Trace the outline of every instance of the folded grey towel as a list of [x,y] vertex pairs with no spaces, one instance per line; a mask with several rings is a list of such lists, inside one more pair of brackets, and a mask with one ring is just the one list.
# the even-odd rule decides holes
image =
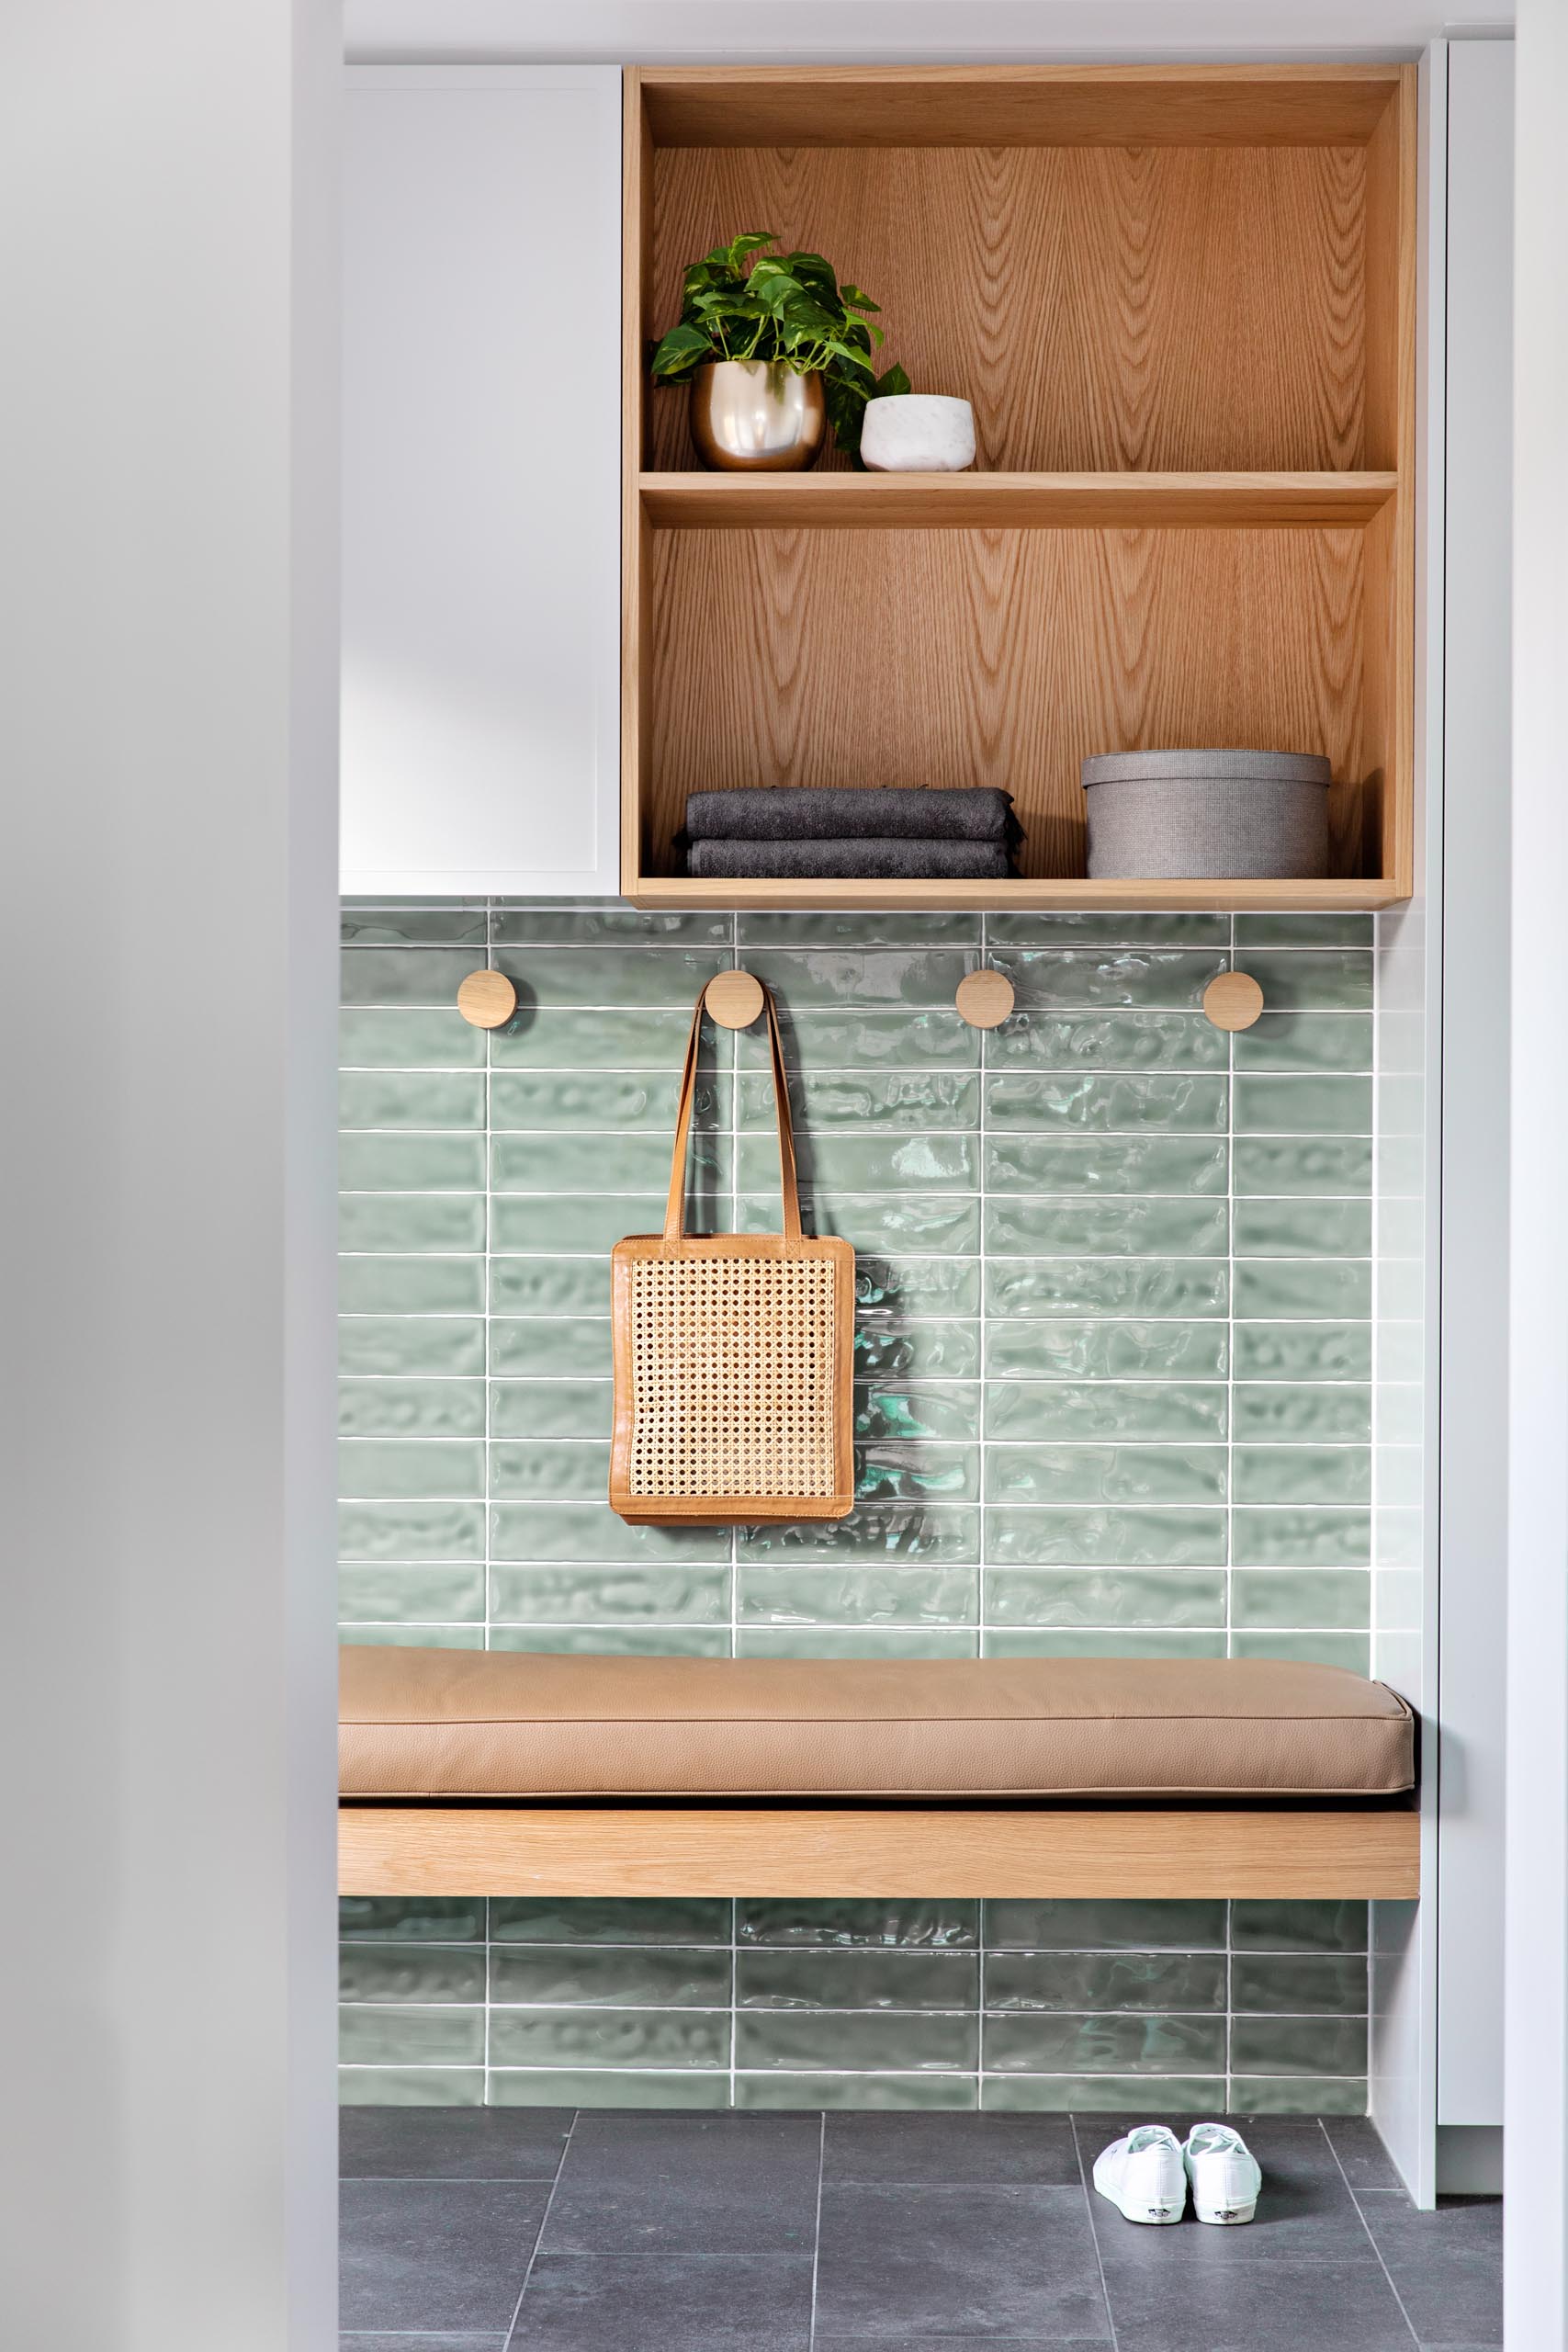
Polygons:
[[1003,842],[883,837],[860,837],[836,840],[805,839],[765,841],[734,839],[697,840],[689,846],[688,871],[692,876],[739,879],[844,878],[852,879],[894,878],[951,880],[1007,878],[1015,873],[1011,852]]
[[763,841],[807,839],[840,842],[859,837],[1017,842],[1021,837],[1010,795],[995,787],[938,788],[899,787],[874,788],[777,786],[735,788],[693,793],[686,803],[685,833],[692,842],[717,839]]

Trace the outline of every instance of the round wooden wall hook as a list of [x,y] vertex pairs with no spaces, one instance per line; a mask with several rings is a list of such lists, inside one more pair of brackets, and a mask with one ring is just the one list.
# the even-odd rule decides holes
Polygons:
[[983,1030],[998,1027],[1012,1012],[1015,1001],[1014,986],[1003,972],[985,967],[966,975],[959,983],[955,994],[956,1010],[967,1024]]
[[712,1019],[728,1029],[738,1030],[750,1026],[763,1011],[764,994],[761,985],[753,976],[742,969],[721,971],[710,980],[705,991],[705,1008]]
[[1263,989],[1252,976],[1235,970],[1217,975],[1206,987],[1202,1000],[1202,1010],[1214,1026],[1225,1032],[1242,1032],[1254,1024],[1264,1010]]
[[470,1024],[482,1029],[502,1028],[513,1015],[517,1007],[517,992],[514,983],[503,974],[491,968],[480,968],[468,975],[459,984],[457,1000],[458,1012]]

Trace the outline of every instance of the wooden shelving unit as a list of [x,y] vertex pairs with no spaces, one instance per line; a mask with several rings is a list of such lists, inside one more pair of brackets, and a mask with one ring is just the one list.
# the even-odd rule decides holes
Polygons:
[[[1412,820],[1415,69],[1361,66],[630,70],[626,77],[624,588],[623,889],[647,905],[1377,908],[1410,895]],[[682,395],[646,386],[644,345],[676,316],[683,264],[742,225],[821,250],[883,302],[889,345],[919,389],[964,393],[976,406],[978,469],[957,476],[859,475],[833,452],[803,475],[722,475],[695,470]],[[1021,879],[997,884],[694,882],[671,847],[689,791],[721,783],[998,784],[1012,792],[1028,834]],[[1087,753],[1179,741],[1322,752],[1333,762],[1332,878],[1315,882],[1088,882],[1078,763]]]

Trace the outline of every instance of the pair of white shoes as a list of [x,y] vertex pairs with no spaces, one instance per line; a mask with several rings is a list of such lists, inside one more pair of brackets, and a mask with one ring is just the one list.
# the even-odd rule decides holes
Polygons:
[[1107,2147],[1095,2161],[1093,2177],[1096,2189],[1115,2204],[1126,2221],[1148,2224],[1176,2223],[1183,2217],[1190,2186],[1197,2220],[1209,2224],[1238,2224],[1252,2222],[1261,2184],[1261,2169],[1238,2133],[1226,2125],[1206,2121],[1194,2126],[1183,2145],[1167,2125],[1141,2125]]

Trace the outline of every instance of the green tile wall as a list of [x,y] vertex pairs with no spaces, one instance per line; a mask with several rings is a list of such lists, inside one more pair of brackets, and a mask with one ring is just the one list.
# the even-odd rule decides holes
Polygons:
[[[1372,922],[1347,916],[644,914],[613,903],[352,905],[344,910],[342,1613],[345,1641],[698,1655],[1271,1655],[1369,1666],[1371,1502]],[[351,2100],[705,2106],[1126,2107],[1158,2086],[1162,2106],[1359,2112],[1366,2097],[1367,1917],[1358,1905],[445,1902],[344,1904],[343,2095]],[[696,989],[736,961],[769,980],[784,1015],[807,1212],[858,1249],[859,1508],[838,1525],[671,1532],[623,1526],[604,1502],[609,1423],[608,1246],[661,1211],[681,1052]],[[704,1223],[766,1227],[778,1216],[766,1076],[758,1039],[716,1032],[703,1068],[691,1185]],[[456,1014],[457,983],[487,956],[519,983],[518,1019],[488,1039]],[[1206,981],[1234,961],[1261,979],[1269,1012],[1231,1041],[1198,1010]],[[953,1012],[957,979],[986,960],[1014,979],[1016,1013],[984,1038]]]

